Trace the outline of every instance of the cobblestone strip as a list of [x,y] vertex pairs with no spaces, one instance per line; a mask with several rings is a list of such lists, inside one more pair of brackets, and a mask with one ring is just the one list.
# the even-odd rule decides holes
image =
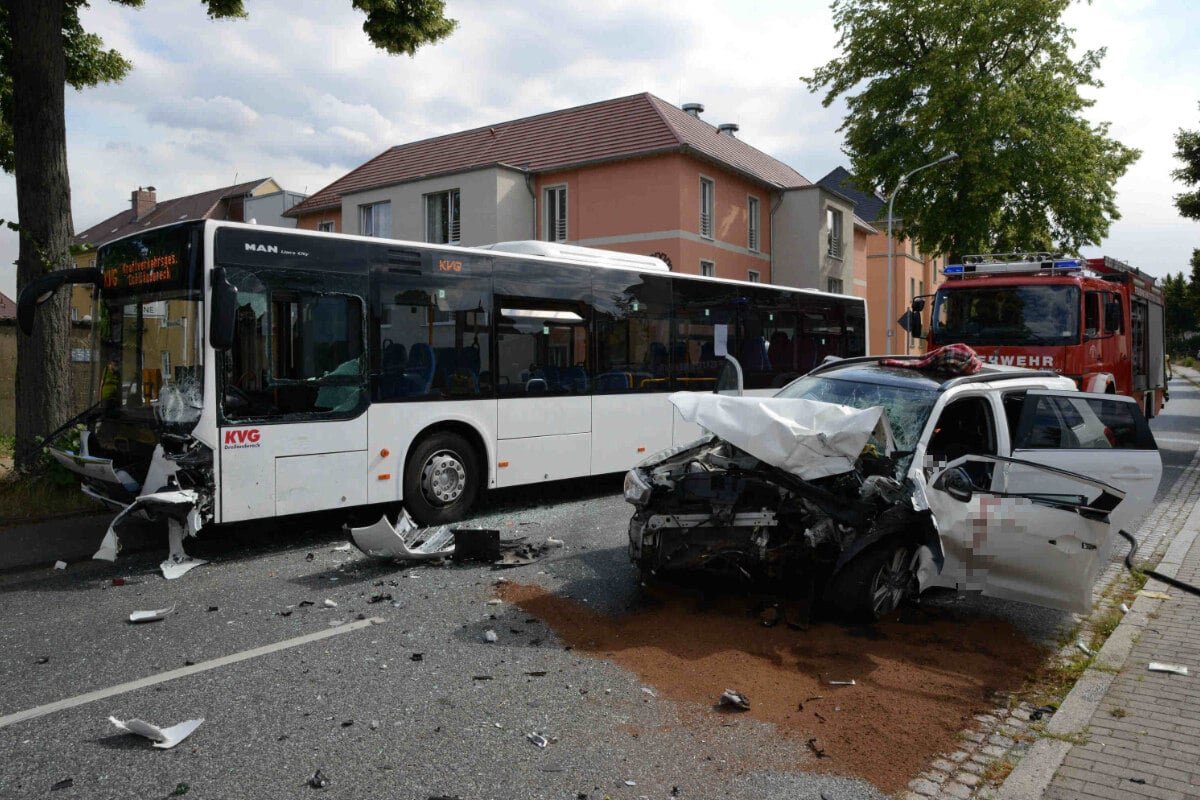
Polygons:
[[[908,791],[901,795],[902,800],[987,800],[1009,771],[1001,761],[1015,763],[1038,737],[1038,731],[1030,729],[1030,717],[1037,714],[1032,704],[1022,702],[1011,710],[1005,705],[998,705],[992,714],[976,716],[977,726],[960,734],[962,749],[935,758],[929,768],[909,784]],[[1134,533],[1139,545],[1136,561],[1140,563],[1157,563],[1200,499],[1200,452],[1199,448],[1192,460]],[[1109,589],[1124,573],[1124,559],[1129,547],[1123,538],[1115,544],[1110,563],[1097,581],[1092,600],[1104,609]],[[1144,786],[1130,783],[1130,787],[1147,789],[1141,793],[1115,795],[1110,787],[1094,797],[1200,797],[1199,777],[1190,794],[1155,793],[1156,787],[1149,782]],[[1057,800],[1080,797],[1077,786],[1064,784],[1063,793],[1052,795]],[[1200,760],[1200,723],[1196,723],[1196,746],[1188,757],[1194,762]],[[1076,653],[1074,641],[1065,645],[1058,657],[1065,658]],[[1094,760],[1107,762],[1114,750],[1103,756],[1100,751],[1086,750]],[[1200,623],[1191,627],[1196,631],[1194,647],[1200,647]],[[1087,756],[1075,756],[1080,748],[1073,748],[1071,754],[1079,765]],[[1200,671],[1200,652],[1191,657]],[[1140,658],[1142,647],[1140,641],[1134,655]],[[1200,560],[1199,548],[1193,548],[1193,556]],[[1200,706],[1200,690],[1196,690],[1196,702]],[[1086,771],[1087,767],[1077,766],[1072,769]],[[1085,631],[1087,621],[1079,617]]]

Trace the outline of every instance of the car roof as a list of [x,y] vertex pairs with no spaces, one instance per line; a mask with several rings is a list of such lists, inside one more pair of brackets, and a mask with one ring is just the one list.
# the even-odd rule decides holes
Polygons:
[[1033,378],[1038,379],[1057,379],[1062,377],[1054,372],[985,363],[972,375],[954,375],[943,372],[880,364],[882,358],[917,361],[918,356],[865,356],[831,361],[821,364],[808,373],[835,380],[843,380],[903,387],[941,392],[958,385]]

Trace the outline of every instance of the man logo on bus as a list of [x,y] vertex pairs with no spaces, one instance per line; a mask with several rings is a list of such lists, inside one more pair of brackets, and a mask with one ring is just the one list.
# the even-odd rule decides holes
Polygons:
[[279,248],[275,245],[268,245],[251,243],[247,242],[244,246],[246,251],[269,253],[279,253]]
[[224,442],[225,449],[247,448],[260,446],[261,433],[259,429],[233,429],[225,431]]

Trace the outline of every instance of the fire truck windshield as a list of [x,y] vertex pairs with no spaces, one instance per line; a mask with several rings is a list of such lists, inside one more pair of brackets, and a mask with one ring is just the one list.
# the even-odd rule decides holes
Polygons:
[[984,345],[1060,345],[1077,344],[1080,340],[1080,293],[1078,287],[1067,284],[1008,286],[974,286],[965,280],[961,284],[944,286],[937,292],[930,333],[937,344],[956,342]]

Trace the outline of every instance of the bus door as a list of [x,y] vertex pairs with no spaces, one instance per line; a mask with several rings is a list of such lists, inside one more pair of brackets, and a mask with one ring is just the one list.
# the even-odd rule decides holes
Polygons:
[[597,474],[626,470],[650,455],[671,446],[673,407],[665,400],[664,393],[670,392],[670,324],[671,278],[664,276],[607,269],[594,269],[592,273],[595,321],[595,374],[592,384],[592,439],[591,472]]
[[590,334],[593,310],[590,268],[510,258],[496,259],[493,272],[496,360],[497,420],[496,482],[499,487],[588,475],[591,469],[592,407],[590,388],[595,374],[590,360]]
[[218,382],[220,521],[224,522],[355,506],[366,503],[368,399],[365,386],[366,276],[338,272],[334,267],[325,272],[227,266],[227,279],[237,290],[236,326],[232,348],[220,354]]

